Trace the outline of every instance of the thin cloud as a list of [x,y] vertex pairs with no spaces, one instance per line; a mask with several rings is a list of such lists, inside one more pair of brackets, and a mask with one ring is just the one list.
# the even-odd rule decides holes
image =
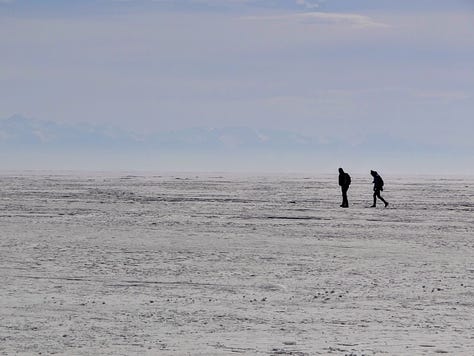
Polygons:
[[420,91],[413,94],[413,96],[417,98],[437,100],[453,101],[469,99],[472,96],[468,93],[463,91],[436,91]]
[[311,1],[305,0],[296,0],[296,4],[299,5],[303,6],[309,9],[315,9],[319,7],[320,6],[318,2]]
[[177,0],[150,0],[155,3],[171,4],[181,6],[194,5],[198,5],[209,7],[222,7],[222,6],[226,7],[244,5],[255,5],[262,4],[262,2],[257,0]]
[[368,16],[358,14],[340,13],[310,12],[312,13],[302,13],[285,15],[267,16],[253,16],[243,17],[247,20],[258,21],[295,22],[303,24],[347,26],[358,28],[387,28],[389,25],[375,20]]

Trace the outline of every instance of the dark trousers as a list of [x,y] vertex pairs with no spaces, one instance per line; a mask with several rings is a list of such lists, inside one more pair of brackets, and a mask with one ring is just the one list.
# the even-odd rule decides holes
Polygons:
[[341,207],[348,207],[348,203],[347,192],[349,188],[349,186],[341,186],[342,196],[343,199]]
[[373,206],[377,205],[376,204],[376,198],[378,198],[383,202],[384,202],[385,205],[387,205],[387,202],[383,199],[381,195],[380,196],[381,191],[380,189],[376,189],[374,190],[373,199]]

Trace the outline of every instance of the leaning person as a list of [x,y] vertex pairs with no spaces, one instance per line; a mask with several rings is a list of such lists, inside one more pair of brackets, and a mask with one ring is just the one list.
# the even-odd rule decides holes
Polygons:
[[370,173],[373,177],[374,178],[373,182],[374,186],[373,191],[374,189],[373,200],[373,205],[370,207],[376,207],[376,201],[378,197],[384,204],[386,208],[389,204],[380,194],[383,189],[384,183],[382,177],[375,171],[371,170]]

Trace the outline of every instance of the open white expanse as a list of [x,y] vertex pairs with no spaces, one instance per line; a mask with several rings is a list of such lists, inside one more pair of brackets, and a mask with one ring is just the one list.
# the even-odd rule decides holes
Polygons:
[[383,175],[386,185],[383,195],[390,203],[389,208],[371,209],[371,176],[354,176],[349,195],[350,209],[339,208],[341,198],[336,173],[332,176],[241,177],[192,175],[139,176],[105,175],[3,174],[0,179],[0,354],[132,355],[136,354],[185,355],[296,355],[335,354],[368,355],[384,353],[402,355],[429,354],[474,355],[474,177],[443,178],[423,177],[400,178]]

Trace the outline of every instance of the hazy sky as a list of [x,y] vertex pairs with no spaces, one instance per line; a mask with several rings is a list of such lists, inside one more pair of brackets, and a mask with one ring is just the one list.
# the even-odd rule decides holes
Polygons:
[[96,0],[70,1],[48,0],[0,0],[0,117],[22,114],[29,117],[67,122],[84,122],[111,124],[127,129],[144,132],[200,126],[244,126],[290,130],[324,139],[338,137],[356,142],[366,135],[386,133],[423,143],[473,146],[474,116],[474,0],[468,0],[323,0]]

